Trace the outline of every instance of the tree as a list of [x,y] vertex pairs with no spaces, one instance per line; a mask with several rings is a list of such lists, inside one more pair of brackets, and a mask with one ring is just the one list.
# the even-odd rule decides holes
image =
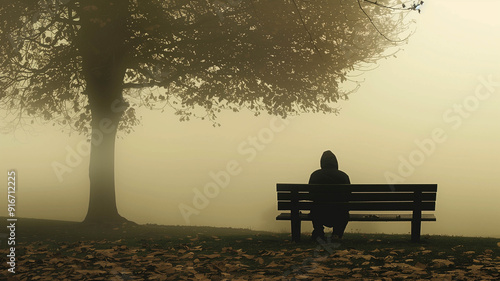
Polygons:
[[[282,117],[303,112],[336,113],[335,102],[348,96],[339,86],[347,79],[349,73],[365,63],[372,63],[391,54],[387,49],[406,41],[397,39],[409,26],[402,16],[395,16],[389,3],[347,0],[286,1],[266,0],[243,1],[239,0],[205,0],[199,1],[177,0],[108,0],[5,0],[0,9],[0,107],[12,113],[8,124],[15,125],[36,118],[87,134],[90,138],[91,150],[89,171],[90,183],[90,200],[85,222],[118,222],[127,221],[117,212],[114,179],[114,147],[117,131],[128,131],[139,122],[134,110],[139,106],[172,106],[181,120],[189,120],[200,107],[205,113],[204,118],[214,121],[217,113],[225,109],[237,111],[245,107],[257,113],[264,112]],[[148,87],[156,89],[149,94],[140,90]]]

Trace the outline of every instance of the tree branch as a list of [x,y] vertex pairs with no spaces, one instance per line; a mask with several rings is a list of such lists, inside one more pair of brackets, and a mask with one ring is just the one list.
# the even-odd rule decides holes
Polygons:
[[298,12],[299,18],[306,32],[308,33],[310,41],[313,44],[314,48],[319,55],[322,56],[322,55],[315,43],[312,35],[308,29],[300,11],[297,4],[296,5],[296,0],[292,0],[294,4],[296,11]]
[[378,3],[378,1],[366,0],[363,1],[380,7],[381,7],[394,10],[411,10],[418,11],[420,14],[420,5],[421,7],[424,3],[424,1],[420,1],[416,3],[413,3],[411,6],[407,7],[404,3],[401,5],[401,9],[396,6],[389,6]]
[[[377,32],[387,40],[391,42],[397,43],[405,41],[407,38],[399,40],[393,40],[389,38],[379,30],[375,23],[374,23],[372,19],[367,13],[362,6],[360,0],[357,0],[358,4],[358,5],[361,10],[369,20],[370,22]],[[371,2],[367,0],[363,0],[365,1],[373,4],[377,4],[375,2]],[[377,5],[379,5],[378,3]]]

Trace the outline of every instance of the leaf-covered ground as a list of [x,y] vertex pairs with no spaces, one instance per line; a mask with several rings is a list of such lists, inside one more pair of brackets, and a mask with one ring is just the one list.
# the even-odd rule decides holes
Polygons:
[[[342,241],[328,241],[322,244],[316,241],[290,242],[289,235],[228,228],[164,226],[146,225],[111,227],[83,227],[78,224],[36,220],[20,219],[16,235],[16,274],[11,274],[5,268],[0,274],[0,279],[17,280],[295,280],[500,280],[500,239],[441,236],[426,236],[421,243],[411,243],[408,235],[394,235],[347,233]],[[1,255],[5,257],[9,251],[2,245]],[[304,240],[309,239],[308,235],[303,235]]]

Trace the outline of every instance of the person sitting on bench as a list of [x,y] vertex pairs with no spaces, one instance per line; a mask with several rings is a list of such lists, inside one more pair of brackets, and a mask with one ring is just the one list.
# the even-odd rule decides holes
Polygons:
[[[325,240],[325,235],[323,226],[333,227],[333,238],[341,239],[347,225],[349,218],[349,211],[343,208],[335,207],[314,206],[311,210],[310,214],[313,225],[312,239],[315,240],[318,238]],[[338,162],[336,157],[330,150],[323,152],[320,162],[321,169],[315,171],[310,175],[309,184],[350,184],[349,176],[344,172],[338,169]],[[331,201],[332,198],[325,198],[319,193],[315,193],[311,192],[313,202],[318,203],[327,201]],[[339,194],[339,198],[333,198],[337,202],[347,202],[348,200],[349,193]]]

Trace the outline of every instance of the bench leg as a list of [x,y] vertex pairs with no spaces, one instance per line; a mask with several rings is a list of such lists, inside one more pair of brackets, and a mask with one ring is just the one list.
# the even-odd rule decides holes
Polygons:
[[412,220],[411,225],[411,241],[414,242],[418,242],[420,241],[421,225],[421,221],[416,220]]
[[292,237],[292,241],[296,242],[300,242],[301,230],[301,221],[299,220],[291,220],[291,227]]

